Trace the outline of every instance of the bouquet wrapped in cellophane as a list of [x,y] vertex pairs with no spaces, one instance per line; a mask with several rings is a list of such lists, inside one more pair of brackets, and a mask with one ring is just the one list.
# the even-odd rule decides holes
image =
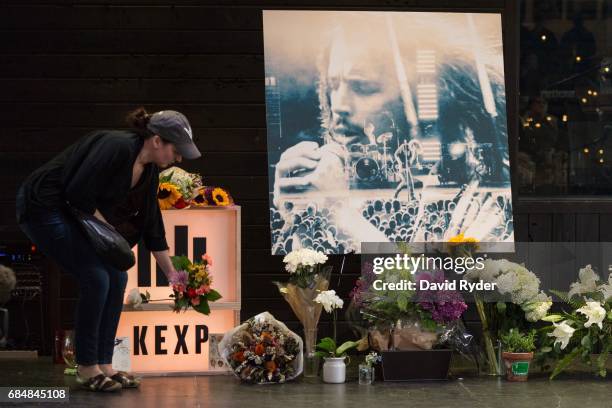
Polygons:
[[284,299],[291,307],[294,313],[301,323],[304,329],[305,341],[305,351],[307,355],[314,355],[317,336],[317,328],[323,305],[314,301],[319,293],[328,290],[332,266],[323,266],[327,259],[326,254],[309,249],[297,249],[286,255],[284,259],[286,271],[291,275],[287,283],[275,282]]
[[263,312],[249,319],[245,322],[226,333],[219,344],[218,349],[220,354],[231,368],[235,376],[244,382],[257,384],[282,383],[293,379],[300,375],[303,369],[303,343],[301,338],[287,328],[285,324],[277,320],[268,312]]

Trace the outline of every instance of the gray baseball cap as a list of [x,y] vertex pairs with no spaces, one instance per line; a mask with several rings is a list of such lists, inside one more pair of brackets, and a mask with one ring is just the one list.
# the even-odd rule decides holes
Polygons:
[[162,110],[151,115],[147,128],[164,139],[173,143],[180,154],[187,159],[195,159],[203,156],[193,141],[192,130],[190,125],[186,117],[178,111],[168,110]]

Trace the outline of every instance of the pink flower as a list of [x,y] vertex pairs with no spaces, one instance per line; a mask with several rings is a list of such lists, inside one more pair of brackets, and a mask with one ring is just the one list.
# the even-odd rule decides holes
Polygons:
[[205,261],[208,266],[213,266],[212,258],[207,254],[203,254],[205,255],[202,255],[202,260]]
[[197,290],[196,288],[196,292],[198,295],[207,294],[209,291],[210,293],[210,285],[202,284]]
[[191,304],[194,306],[196,306],[200,304],[200,298],[201,297],[197,296],[193,298],[191,298]]
[[185,286],[182,284],[176,284],[171,288],[176,291],[180,293],[181,293],[185,291]]

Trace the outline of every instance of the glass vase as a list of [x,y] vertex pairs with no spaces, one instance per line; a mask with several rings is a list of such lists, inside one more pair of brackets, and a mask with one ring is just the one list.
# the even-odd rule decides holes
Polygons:
[[320,360],[315,351],[318,330],[316,329],[304,329],[305,340],[304,343],[304,377],[317,377],[319,372]]
[[362,385],[370,385],[374,381],[375,375],[373,366],[363,363],[359,365],[359,384]]

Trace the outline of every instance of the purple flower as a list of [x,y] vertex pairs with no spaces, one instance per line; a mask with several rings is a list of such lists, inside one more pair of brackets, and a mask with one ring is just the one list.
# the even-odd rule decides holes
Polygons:
[[362,267],[362,276],[355,282],[355,286],[349,294],[349,297],[354,300],[355,304],[359,306],[363,303],[364,299],[364,295],[369,289],[372,284],[376,279],[376,275],[373,271],[373,264],[370,262],[365,262]]
[[169,282],[171,285],[175,285],[180,284],[186,286],[187,286],[188,280],[188,274],[185,270],[181,270],[179,271],[174,271],[170,273],[169,278]]
[[[439,290],[435,291],[429,290],[418,291],[417,299],[419,305],[422,309],[430,312],[434,321],[441,324],[451,322],[460,318],[463,313],[467,308],[467,304],[463,300],[461,294],[456,291],[444,290]],[[416,275],[415,279],[417,283],[421,280],[425,280],[436,283],[442,283],[445,281],[443,272],[431,273],[426,272]]]

